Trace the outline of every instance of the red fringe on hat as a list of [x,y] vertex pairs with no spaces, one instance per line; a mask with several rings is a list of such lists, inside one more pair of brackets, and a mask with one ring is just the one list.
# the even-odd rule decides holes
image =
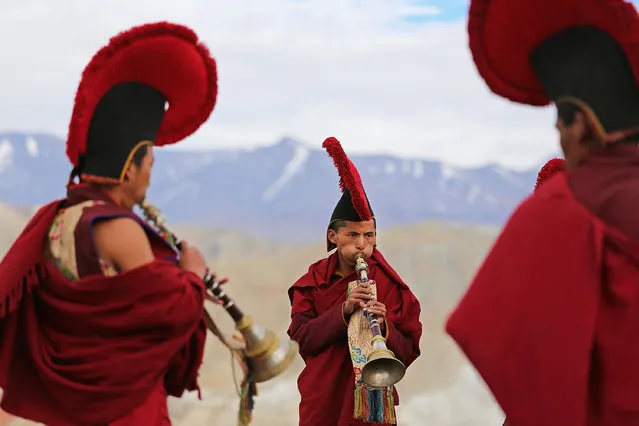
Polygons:
[[134,27],[113,37],[107,46],[100,49],[85,68],[77,92],[67,140],[67,155],[75,167],[86,149],[86,142],[94,110],[105,93],[118,83],[135,82],[146,84],[161,92],[167,98],[169,106],[162,123],[155,145],[160,146],[178,142],[195,132],[209,117],[215,106],[217,95],[217,72],[216,63],[206,46],[198,41],[197,35],[187,27],[166,22],[159,22]]
[[471,0],[469,12],[468,28],[470,49],[479,73],[494,93],[514,102],[538,106],[547,105],[550,101],[534,73],[529,61],[530,55],[539,44],[549,37],[565,29],[577,26],[594,26],[609,33],[622,46],[633,68],[635,77],[639,84],[639,16],[633,4],[624,0]]
[[333,137],[329,137],[323,142],[322,146],[327,152],[332,159],[337,169],[340,179],[339,185],[342,192],[348,189],[351,195],[353,206],[358,215],[362,221],[369,221],[372,217],[359,173],[356,167],[347,156],[338,140]]
[[548,180],[557,173],[565,170],[565,160],[561,158],[553,158],[546,163],[540,170],[538,174],[535,186],[535,191],[539,188],[541,184]]

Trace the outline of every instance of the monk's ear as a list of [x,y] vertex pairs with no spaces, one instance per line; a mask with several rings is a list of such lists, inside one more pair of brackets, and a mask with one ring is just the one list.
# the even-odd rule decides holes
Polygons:
[[331,229],[330,228],[327,232],[327,240],[333,244],[337,244],[337,234],[335,230]]
[[572,132],[574,139],[578,141],[579,144],[584,146],[591,145],[593,140],[593,134],[590,123],[585,113],[580,110],[575,113],[573,124],[572,122],[570,131]]
[[123,177],[124,181],[128,181],[133,180],[137,171],[137,166],[131,162],[132,163],[128,165]]

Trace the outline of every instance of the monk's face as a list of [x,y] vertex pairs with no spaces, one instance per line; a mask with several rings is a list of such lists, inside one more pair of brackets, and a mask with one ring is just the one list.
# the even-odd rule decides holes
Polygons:
[[328,240],[337,246],[337,252],[341,261],[347,265],[354,266],[355,264],[356,255],[363,254],[365,258],[370,257],[376,244],[376,228],[374,219],[368,221],[358,222],[344,221],[342,226],[335,231],[329,228],[328,235]]
[[142,202],[146,198],[146,194],[150,184],[152,167],[154,163],[154,155],[152,146],[147,146],[146,153],[139,165],[134,162],[131,163],[127,171],[124,182],[122,184],[122,188],[126,198],[126,203],[131,207]]

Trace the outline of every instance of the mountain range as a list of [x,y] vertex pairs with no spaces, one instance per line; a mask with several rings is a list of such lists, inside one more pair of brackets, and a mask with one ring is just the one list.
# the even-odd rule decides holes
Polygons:
[[[326,152],[290,138],[283,138],[270,146],[251,149],[222,149],[195,152],[157,149],[149,200],[163,211],[170,221],[211,228],[235,229],[272,239],[303,242],[314,241],[323,233],[334,206],[340,196],[337,172]],[[454,167],[443,162],[419,158],[407,159],[384,155],[352,155],[351,159],[358,168],[379,225],[381,229],[426,220],[442,220],[447,222],[501,224],[511,212],[514,206],[531,192],[540,166],[526,171],[515,171],[496,165],[468,168]],[[12,206],[31,207],[63,196],[70,168],[62,138],[46,134],[0,133],[0,201]]]

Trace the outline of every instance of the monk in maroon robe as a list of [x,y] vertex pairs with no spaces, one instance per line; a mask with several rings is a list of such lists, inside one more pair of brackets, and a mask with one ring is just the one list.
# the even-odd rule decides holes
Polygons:
[[[361,315],[362,310],[379,315],[387,346],[407,367],[420,355],[419,342],[422,332],[420,320],[420,304],[408,287],[376,248],[376,222],[356,168],[348,158],[335,138],[329,138],[323,144],[333,159],[340,175],[340,183],[343,193],[333,212],[327,233],[327,251],[337,250],[329,256],[311,265],[308,271],[289,290],[289,297],[292,305],[290,326],[288,332],[292,339],[299,343],[301,356],[307,364],[297,380],[301,399],[299,408],[300,426],[352,426],[368,424],[390,425],[396,424],[395,407],[400,402],[395,387],[379,390],[368,389],[361,381],[361,369],[355,366],[349,348],[350,327],[352,316]],[[359,278],[355,271],[355,257],[363,253],[369,266],[370,283],[353,287],[349,293],[349,284]],[[375,295],[371,290],[373,284],[376,288]],[[371,339],[370,333],[363,338]]]
[[518,206],[503,229],[464,296],[448,320],[446,328],[481,375],[506,414],[509,426],[625,426],[639,424],[639,278],[639,91],[636,84],[639,73],[639,17],[633,5],[621,0],[578,0],[506,1],[472,0],[469,23],[470,45],[479,71],[495,93],[517,102],[539,106],[553,101],[557,109],[557,125],[567,170],[558,172]]
[[67,153],[73,167],[66,198],[48,204],[37,212],[0,264],[0,388],[4,389],[1,406],[9,414],[51,426],[150,426],[171,425],[167,408],[167,395],[179,397],[186,391],[198,390],[197,375],[203,356],[206,332],[203,310],[205,291],[202,279],[207,267],[196,248],[185,245],[180,253],[133,212],[133,207],[145,199],[154,158],[153,147],[181,141],[207,120],[214,107],[217,91],[215,62],[190,28],[167,23],[138,26],[114,37],[87,65],[80,83],[68,134]]

